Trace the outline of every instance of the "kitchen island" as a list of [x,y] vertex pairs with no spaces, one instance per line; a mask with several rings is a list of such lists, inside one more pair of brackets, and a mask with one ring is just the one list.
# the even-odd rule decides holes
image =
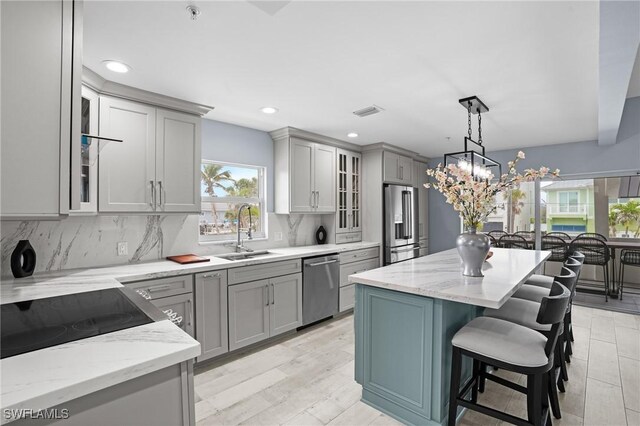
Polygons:
[[[480,314],[483,308],[500,308],[552,253],[544,251],[493,248],[494,255],[483,266],[484,277],[464,277],[461,273],[460,258],[454,249],[349,276],[349,280],[356,283],[355,326],[355,380],[363,386],[362,401],[407,424],[440,425],[447,423],[451,357],[451,339],[460,328]],[[463,366],[462,383],[471,375],[471,363],[467,362]]]

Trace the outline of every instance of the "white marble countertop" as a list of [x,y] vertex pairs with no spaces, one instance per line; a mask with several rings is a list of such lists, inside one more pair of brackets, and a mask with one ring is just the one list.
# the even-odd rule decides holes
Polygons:
[[349,281],[402,292],[491,308],[500,308],[526,280],[552,253],[548,251],[492,248],[494,254],[483,266],[484,277],[464,277],[461,272],[461,260],[456,250],[452,249],[416,259],[410,260],[349,276]]
[[0,297],[1,303],[11,303],[24,300],[31,300],[65,294],[96,290],[112,282],[125,283],[158,278],[254,265],[303,257],[343,252],[379,246],[379,243],[365,242],[339,244],[330,244],[270,249],[269,254],[251,259],[231,261],[212,256],[204,256],[211,260],[207,262],[182,265],[168,260],[86,269],[65,270],[38,274],[31,277],[17,279],[9,278],[0,280]]
[[[200,354],[200,344],[168,320],[164,320],[89,338],[80,340],[3,359],[0,364],[2,372],[2,409],[36,409],[49,408],[91,393],[194,358]],[[0,425],[9,422],[1,415]]]
[[[170,321],[165,320],[35,351],[0,360],[1,380],[1,409],[29,408],[36,409],[48,408],[96,391],[193,358],[200,354],[200,344]],[[271,254],[254,259],[230,261],[210,256],[210,262],[184,265],[169,261],[161,261],[99,268],[71,270],[38,274],[32,277],[17,279],[5,279],[0,282],[0,299],[2,304],[118,287],[127,282],[245,266],[303,257],[342,252],[380,246],[376,243],[363,242],[346,244],[281,248],[270,250]],[[0,424],[6,423],[4,416],[0,416]]]

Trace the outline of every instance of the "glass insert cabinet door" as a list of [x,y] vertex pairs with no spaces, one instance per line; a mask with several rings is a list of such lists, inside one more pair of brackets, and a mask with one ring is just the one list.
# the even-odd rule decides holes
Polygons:
[[[97,163],[98,143],[89,138],[80,135],[81,139],[80,147],[81,153],[80,170],[80,212],[97,212]],[[80,110],[81,116],[81,134],[97,134],[98,130],[98,115],[99,101],[98,94],[85,86],[82,86],[81,97],[81,106]]]
[[359,154],[343,150],[338,150],[337,155],[337,180],[338,184],[337,199],[336,233],[356,232],[361,231],[361,155]]

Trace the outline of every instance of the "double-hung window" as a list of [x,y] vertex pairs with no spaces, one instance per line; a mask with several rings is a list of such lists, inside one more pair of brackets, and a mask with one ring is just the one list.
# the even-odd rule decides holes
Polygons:
[[[266,238],[265,168],[260,166],[241,165],[208,160],[202,160],[201,169],[201,185],[202,207],[199,226],[199,241],[231,241],[235,239],[238,227],[243,234],[251,228],[252,238]],[[238,211],[243,204],[248,204],[251,208],[244,208],[239,218]]]
[[560,212],[568,213],[577,213],[579,205],[579,195],[578,191],[564,191],[558,193],[559,209]]

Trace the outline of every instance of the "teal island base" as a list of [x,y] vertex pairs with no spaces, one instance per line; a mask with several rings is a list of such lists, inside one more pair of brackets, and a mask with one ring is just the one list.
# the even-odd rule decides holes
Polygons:
[[[406,424],[421,425],[443,425],[447,424],[451,365],[451,339],[460,328],[478,315],[480,309],[476,306],[364,285],[356,283],[355,324],[355,380],[363,386],[362,401]],[[472,364],[467,358],[463,364],[462,383],[471,377]]]

